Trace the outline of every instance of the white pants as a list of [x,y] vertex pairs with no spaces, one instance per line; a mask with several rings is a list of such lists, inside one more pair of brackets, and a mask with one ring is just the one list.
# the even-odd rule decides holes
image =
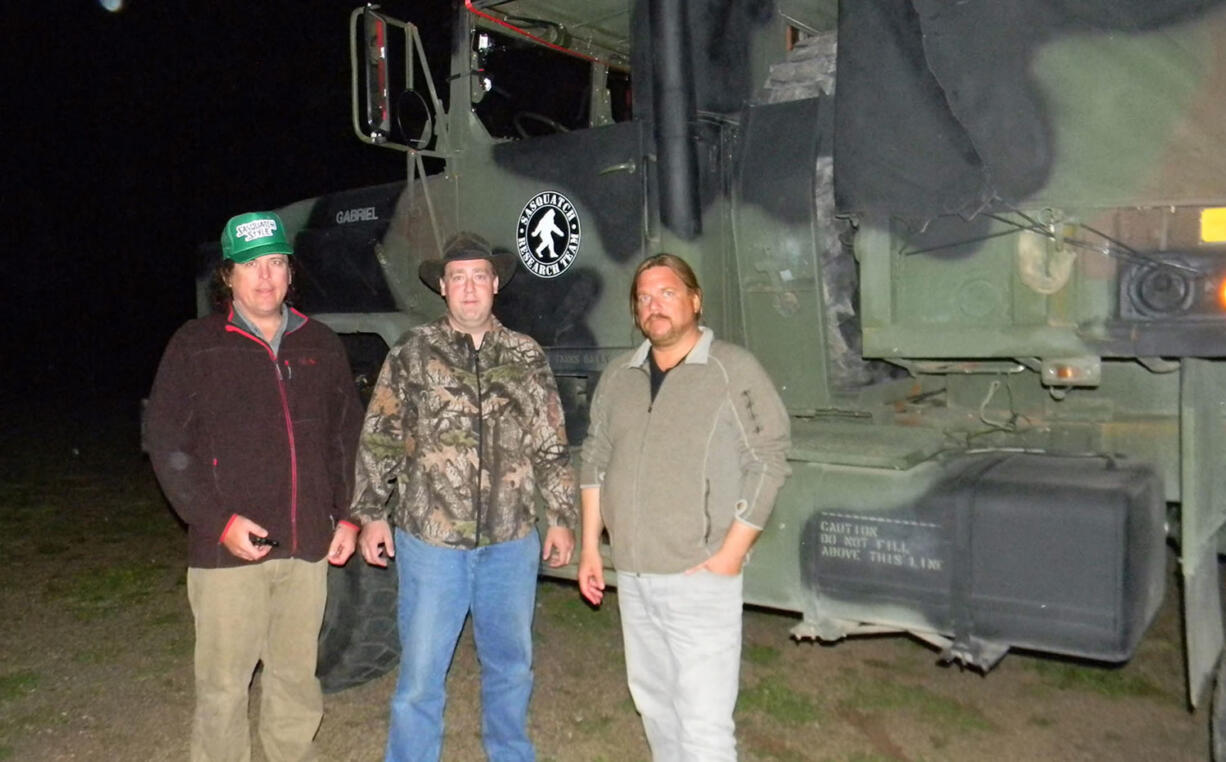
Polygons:
[[644,725],[654,762],[716,762],[736,759],[733,712],[737,700],[742,632],[742,575],[725,576],[703,571],[690,575],[679,574],[661,575],[618,573],[617,580],[629,689]]

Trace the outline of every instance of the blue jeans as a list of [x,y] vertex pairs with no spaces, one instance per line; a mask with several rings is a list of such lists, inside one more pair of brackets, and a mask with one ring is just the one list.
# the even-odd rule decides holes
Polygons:
[[441,757],[446,676],[465,620],[471,610],[477,655],[481,667],[483,744],[491,762],[535,760],[534,748],[526,732],[527,713],[532,686],[532,625],[541,540],[535,531],[518,540],[466,550],[432,546],[399,529],[394,530],[399,587],[398,623],[402,651],[398,681],[391,703],[391,721],[385,758],[390,762],[436,761]]
[[634,703],[641,716],[654,762],[734,762],[737,757],[733,713],[738,693],[742,629],[743,578],[702,571],[694,574],[635,574],[619,571],[617,579],[628,682]]

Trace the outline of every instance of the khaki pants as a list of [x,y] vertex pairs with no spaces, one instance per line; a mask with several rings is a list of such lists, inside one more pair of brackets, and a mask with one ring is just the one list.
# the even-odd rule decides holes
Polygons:
[[264,665],[261,681],[260,738],[268,762],[316,760],[313,741],[322,717],[322,695],[315,675],[318,636],[322,622],[326,593],[326,561],[313,562],[285,559],[226,569],[188,568],[188,596],[195,620],[196,641],[195,648],[196,705],[192,731],[191,754],[192,762],[248,762],[251,752],[248,719],[248,691],[258,661]]

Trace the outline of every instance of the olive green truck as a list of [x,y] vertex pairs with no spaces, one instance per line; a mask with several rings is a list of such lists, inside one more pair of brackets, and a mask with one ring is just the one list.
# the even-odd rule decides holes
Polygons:
[[[441,314],[442,302],[416,277],[417,268],[455,230],[473,231],[518,254],[523,267],[498,298],[496,315],[546,348],[565,406],[572,445],[584,439],[588,399],[607,360],[640,341],[627,308],[629,277],[642,256],[668,250],[692,262],[705,289],[704,320],[720,336],[748,347],[770,372],[792,417],[791,476],[745,570],[746,601],[799,614],[792,636],[829,642],[864,633],[907,632],[930,643],[945,659],[987,671],[1012,647],[1116,663],[1130,659],[1162,601],[1174,552],[1183,602],[1189,704],[1207,704],[1223,644],[1218,555],[1226,496],[1226,314],[1226,8],[1221,2],[1095,0],[956,4],[931,0],[511,0],[460,0],[440,29],[420,29],[368,5],[351,15],[354,129],[358,137],[406,165],[405,181],[309,199],[278,210],[296,235],[304,307],[343,335],[360,384],[370,384],[389,345],[407,328]],[[391,670],[396,662],[394,575],[353,562],[333,574],[319,673],[330,690]]]

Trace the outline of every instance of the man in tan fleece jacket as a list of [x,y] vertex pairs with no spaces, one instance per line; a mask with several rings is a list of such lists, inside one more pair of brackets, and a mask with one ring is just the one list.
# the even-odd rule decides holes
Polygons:
[[631,291],[631,311],[646,340],[634,351],[613,360],[603,374],[592,402],[581,467],[582,540],[578,579],[582,595],[595,605],[603,598],[604,578],[599,543],[602,529],[608,528],[618,583],[628,682],[655,760],[735,760],[733,711],[737,696],[741,642],[742,564],[765,523],[788,470],[789,423],[786,411],[769,377],[747,350],[715,339],[711,330],[700,326],[703,293],[691,268],[677,256],[658,253],[638,266]]

